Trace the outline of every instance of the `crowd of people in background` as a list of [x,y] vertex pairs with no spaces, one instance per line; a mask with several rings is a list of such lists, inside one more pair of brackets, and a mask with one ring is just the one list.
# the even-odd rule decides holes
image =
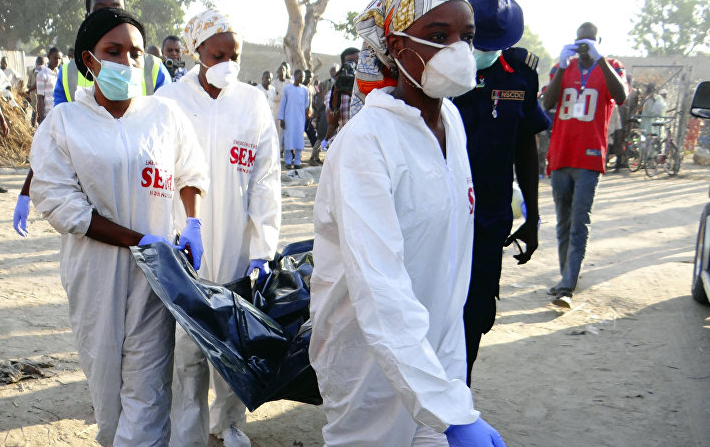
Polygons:
[[[301,153],[307,140],[311,149],[311,155],[307,163],[316,166],[324,164],[320,153],[325,151],[340,127],[346,123],[349,115],[354,65],[357,61],[358,50],[349,47],[343,55],[344,62],[352,65],[349,72],[341,73],[339,64],[332,65],[329,71],[330,77],[322,82],[315,78],[310,70],[296,70],[293,74],[288,63],[284,62],[275,70],[276,79],[269,70],[264,72],[260,83],[249,81],[244,82],[256,86],[265,96],[277,125],[282,156],[288,169],[298,169],[302,168]],[[69,49],[70,58],[65,57],[58,48],[52,47],[45,56],[37,56],[35,65],[27,77],[27,90],[21,89],[25,84],[23,77],[7,66],[7,59],[3,56],[0,74],[0,82],[6,81],[6,86],[23,90],[27,96],[27,105],[31,114],[28,119],[33,127],[37,127],[55,104],[74,100],[72,96],[77,87],[86,87],[89,83],[81,79],[67,88],[63,78],[63,71],[71,72],[73,60],[73,48]],[[165,84],[168,77],[172,83],[178,82],[187,72],[183,58],[184,45],[177,36],[169,35],[164,40],[160,48],[154,45],[149,47],[146,52],[162,61],[154,83],[156,89]],[[336,80],[348,78],[350,83],[349,89],[336,89]],[[279,114],[283,98],[285,107],[280,118]],[[284,131],[291,122],[290,133]],[[283,149],[288,140],[289,150]]]
[[[323,165],[322,152],[326,151],[338,129],[347,122],[350,111],[349,92],[339,92],[340,104],[331,103],[332,91],[337,79],[341,76],[341,64],[333,64],[329,70],[329,77],[321,81],[308,70],[304,70],[300,85],[308,91],[308,111],[305,115],[305,140],[309,143],[311,154],[306,163],[314,166]],[[26,78],[8,66],[6,56],[0,62],[0,83],[3,89],[19,89],[25,93],[24,101],[30,126],[35,127],[42,121],[57,99],[57,90],[64,90],[63,86],[57,87],[57,82],[63,80],[59,73],[63,65],[73,59],[73,48],[69,48],[65,56],[57,47],[51,47],[45,56],[36,56],[34,68],[28,70]],[[608,153],[619,158],[613,172],[618,172],[626,166],[624,158],[624,145],[631,129],[640,127],[645,134],[653,133],[652,124],[656,119],[667,116],[669,91],[665,88],[660,88],[653,82],[642,84],[633,82],[629,73],[628,80],[630,88],[628,100],[624,104],[615,106],[610,122],[608,141]],[[284,61],[274,72],[264,70],[260,83],[249,80],[243,82],[257,87],[266,97],[279,129],[282,156],[288,156],[293,163],[286,162],[287,169],[300,168],[302,164],[300,158],[295,162],[295,147],[288,153],[284,152],[282,130],[277,116],[286,85],[294,83],[294,76],[288,63]],[[172,82],[178,82],[187,72],[186,63],[183,59],[183,44],[177,36],[169,35],[164,40],[161,47],[151,46],[148,52],[162,61],[161,72],[167,73]],[[706,127],[700,119],[692,118],[688,121],[686,138],[683,145],[685,152],[693,152]],[[546,176],[546,158],[551,132],[551,127],[537,134],[539,178]],[[547,85],[541,88],[538,99],[542,103]],[[59,101],[64,102],[65,94],[59,94]],[[357,55],[358,51],[349,47],[351,54]],[[639,117],[640,125],[633,121],[633,117]],[[550,80],[554,75],[556,66],[550,72]],[[554,115],[554,109],[548,113],[551,120]]]
[[[364,48],[345,48],[324,81],[286,62],[262,74],[260,83],[239,81],[243,37],[225,14],[211,8],[187,21],[182,37],[167,35],[160,46],[146,45],[143,25],[118,2],[87,0],[86,17],[65,62],[58,47],[37,58],[26,83],[33,124],[38,126],[31,152],[31,167],[13,213],[14,230],[26,237],[30,202],[63,237],[60,252],[62,281],[70,302],[70,317],[83,370],[87,376],[101,445],[207,445],[211,433],[230,447],[247,447],[245,407],[218,373],[211,372],[203,352],[175,322],[151,290],[126,247],[177,241],[176,249],[186,250],[192,269],[204,279],[221,285],[253,273],[264,282],[276,252],[281,222],[281,169],[302,170],[306,141],[311,148],[310,166],[324,165],[315,201],[310,360],[317,376],[327,419],[323,432],[326,445],[447,446],[505,447],[502,437],[475,410],[470,385],[481,339],[495,324],[504,246],[516,245],[518,264],[528,263],[539,245],[538,181],[550,174],[555,209],[560,280],[548,290],[554,305],[570,309],[589,241],[592,205],[608,151],[620,154],[630,116],[639,115],[645,133],[668,112],[667,91],[649,83],[642,94],[631,82],[621,61],[600,54],[596,25],[585,21],[564,47],[541,96],[535,55],[515,46],[525,30],[522,9],[514,0],[372,2],[354,21]],[[513,230],[512,197],[516,181],[526,203],[524,224]],[[25,91],[23,78],[1,59],[0,84]],[[701,124],[691,120],[689,138],[697,140]],[[216,390],[213,405],[207,405],[210,381]],[[0,112],[0,131],[7,135],[7,123]],[[197,63],[187,71],[183,53]]]
[[[333,90],[339,78],[353,80],[359,52],[356,48],[348,48],[341,55],[341,63],[331,65],[328,79],[320,80],[309,70],[304,70],[299,85],[307,90],[308,107],[304,107],[305,139],[310,145],[311,155],[307,163],[313,166],[323,165],[321,153],[325,151],[337,132],[350,118],[352,85],[341,86],[333,96]],[[74,49],[70,47],[65,56],[57,47],[51,47],[45,56],[37,56],[34,68],[28,70],[27,76],[23,76],[8,66],[7,56],[0,60],[0,89],[18,88],[25,93],[30,125],[36,127],[56,102],[65,102],[67,97],[63,84],[62,67],[74,59]],[[655,82],[643,84],[633,82],[632,77],[628,73],[629,97],[624,104],[616,105],[612,113],[608,135],[608,153],[618,157],[615,173],[625,166],[624,143],[632,128],[640,127],[646,135],[655,131],[652,127],[655,118],[666,117],[668,92],[667,88],[658,88]],[[288,151],[284,150],[284,141],[283,131],[286,120],[278,118],[282,100],[287,85],[294,84],[295,76],[288,62],[284,61],[273,71],[264,71],[260,83],[248,79],[243,82],[258,87],[266,97],[277,124],[282,156],[288,169],[301,168],[302,164],[297,151],[303,150],[294,138]],[[172,82],[177,82],[187,73],[186,62],[183,58],[184,44],[178,36],[167,35],[160,46],[150,44],[145,51],[162,62],[154,84],[159,88],[165,81],[159,80],[160,76],[169,77]],[[552,126],[536,135],[538,154],[539,178],[546,176],[547,155]],[[689,119],[688,130],[683,146],[686,151],[693,152],[704,126],[701,119]],[[542,103],[547,84],[539,91],[538,100]],[[288,120],[302,120],[300,114],[290,113]],[[551,81],[558,67],[557,63],[550,71]],[[631,120],[634,116],[640,116],[640,126]],[[552,120],[555,110],[551,109],[547,116]],[[86,86],[81,81],[78,86]]]

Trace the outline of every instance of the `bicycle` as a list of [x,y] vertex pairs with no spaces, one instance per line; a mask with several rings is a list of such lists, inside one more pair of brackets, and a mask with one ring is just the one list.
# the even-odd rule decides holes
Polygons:
[[661,120],[656,120],[651,125],[654,129],[647,139],[644,166],[645,172],[648,177],[652,177],[656,175],[658,170],[658,162],[660,159],[659,155],[662,153],[662,141],[660,137],[665,122]]
[[666,137],[663,141],[662,145],[663,149],[663,159],[658,161],[661,163],[664,170],[668,175],[672,177],[678,174],[679,172],[684,154],[683,150],[679,149],[673,138],[673,133],[670,125],[668,127]]
[[637,172],[644,164],[645,158],[645,145],[646,137],[642,131],[642,130],[637,127],[641,122],[639,118],[634,117],[627,120],[627,121],[632,127],[629,131],[623,143],[623,150],[626,156],[627,169],[631,172]]
[[[644,164],[646,173],[650,178],[656,175],[659,164],[665,172],[671,177],[677,175],[680,169],[683,153],[679,149],[673,139],[673,130],[670,124],[674,121],[674,117],[667,117],[656,120],[651,126],[662,129],[658,132],[654,132],[650,137],[648,143],[649,150]],[[663,139],[659,135],[665,127],[665,135]]]

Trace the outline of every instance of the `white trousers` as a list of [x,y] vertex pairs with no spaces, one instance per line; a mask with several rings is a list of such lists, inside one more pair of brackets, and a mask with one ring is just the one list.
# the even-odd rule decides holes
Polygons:
[[[129,250],[87,240],[85,244],[94,248],[96,259],[101,259],[100,263],[88,264],[86,269],[80,269],[78,274],[62,275],[62,281],[69,299],[71,322],[83,371],[87,377],[98,428],[96,439],[101,446],[125,447],[151,447],[166,446],[170,433],[169,413],[175,321],[158,297],[153,294],[145,277],[136,264]],[[97,272],[103,268],[103,275]]]
[[[172,427],[170,447],[205,447],[208,443],[209,433],[218,434],[227,429],[233,424],[239,429],[243,430],[246,423],[246,408],[224,380],[209,364],[207,359],[185,331],[178,326],[175,332],[175,362],[173,386],[173,397],[170,415]],[[208,395],[210,380],[210,371],[215,392],[215,400],[208,409]]]

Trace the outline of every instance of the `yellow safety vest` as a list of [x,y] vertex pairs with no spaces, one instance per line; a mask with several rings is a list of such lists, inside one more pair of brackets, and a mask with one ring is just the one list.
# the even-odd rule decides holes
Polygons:
[[[78,87],[89,87],[93,85],[93,81],[88,81],[79,71],[73,59],[63,65],[62,72],[62,82],[67,102],[72,102],[75,98],[75,94]],[[155,87],[160,69],[161,60],[155,56],[146,54],[144,68],[144,78],[142,83],[143,91],[143,95],[151,95],[155,92]]]

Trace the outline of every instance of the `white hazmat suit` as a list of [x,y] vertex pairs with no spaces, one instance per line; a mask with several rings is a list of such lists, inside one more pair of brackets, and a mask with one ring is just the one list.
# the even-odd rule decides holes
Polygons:
[[463,307],[468,290],[473,240],[473,188],[466,150],[464,128],[456,108],[445,99],[441,116],[446,128],[446,159],[419,111],[379,89],[368,94],[364,108],[341,130],[329,152],[321,177],[314,208],[315,235],[313,276],[311,282],[311,316],[314,323],[309,354],[318,379],[328,421],[322,432],[327,446],[373,446],[448,445],[443,432],[451,424],[461,425],[475,422],[480,415],[474,408],[471,393],[465,383],[466,365],[463,325]]
[[[212,99],[200,84],[197,71],[191,71],[177,83],[166,86],[157,91],[155,95],[174,99],[191,121],[207,162],[212,185],[210,192],[201,201],[202,232],[205,251],[199,275],[203,278],[221,284],[243,277],[251,259],[272,260],[277,247],[281,215],[280,164],[277,135],[271,111],[263,94],[256,88],[240,82],[234,83],[223,89],[216,99]],[[205,446],[210,433],[219,434],[234,422],[241,430],[245,422],[245,407],[218,373],[212,371],[216,397],[208,416],[207,407],[207,396],[209,385],[209,365],[207,359],[181,327],[176,330],[175,375],[173,384],[172,431],[171,445],[176,447]],[[185,221],[179,216],[177,222]]]
[[168,101],[149,97],[135,97],[123,117],[116,119],[96,103],[93,87],[78,93],[77,101],[56,106],[35,133],[31,153],[31,164],[34,174],[30,195],[36,208],[62,236],[60,252],[60,276],[69,300],[70,321],[76,340],[80,361],[88,381],[98,427],[97,441],[104,446],[166,446],[168,436],[174,326],[174,319],[154,294],[129,250],[97,241],[86,236],[94,211],[113,222],[137,232],[172,238],[174,234],[172,209],[174,197],[182,188],[192,186],[206,192],[208,185],[205,162],[189,123]]

